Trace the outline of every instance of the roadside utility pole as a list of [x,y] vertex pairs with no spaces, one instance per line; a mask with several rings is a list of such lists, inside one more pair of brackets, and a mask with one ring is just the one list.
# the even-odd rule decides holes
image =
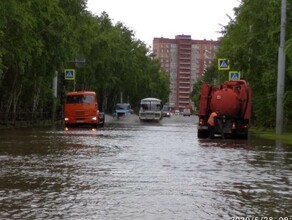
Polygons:
[[283,101],[284,97],[285,79],[285,54],[284,50],[285,44],[285,39],[286,19],[286,7],[287,3],[286,0],[282,0],[281,5],[281,21],[280,40],[280,44],[278,54],[278,68],[277,89],[277,97],[276,118],[276,134],[282,134],[283,132]]
[[57,102],[57,93],[58,77],[58,71],[55,71],[54,77],[53,80],[53,98],[52,113],[52,121],[55,122],[56,118]]

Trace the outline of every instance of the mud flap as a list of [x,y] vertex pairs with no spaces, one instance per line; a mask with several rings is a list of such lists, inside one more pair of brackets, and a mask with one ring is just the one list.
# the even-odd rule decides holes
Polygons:
[[223,120],[218,120],[217,118],[216,123],[216,131],[221,134],[222,139],[226,139],[225,138],[224,132],[225,124]]

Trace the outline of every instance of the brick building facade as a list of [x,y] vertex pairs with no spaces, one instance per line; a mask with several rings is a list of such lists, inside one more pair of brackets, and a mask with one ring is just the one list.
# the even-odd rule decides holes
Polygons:
[[190,35],[177,35],[175,39],[161,38],[153,38],[153,52],[156,58],[160,60],[161,66],[166,72],[170,79],[170,92],[169,101],[170,105],[176,109],[182,110],[184,108],[189,105],[193,105],[192,100],[190,100],[190,94],[192,90],[192,86],[203,73],[206,67],[210,66],[211,62],[215,58],[216,52],[219,46],[219,41],[201,40],[192,40]]

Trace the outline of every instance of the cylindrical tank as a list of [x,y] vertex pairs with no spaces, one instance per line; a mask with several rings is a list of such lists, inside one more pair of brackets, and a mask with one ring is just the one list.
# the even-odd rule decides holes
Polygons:
[[241,106],[240,100],[238,96],[232,89],[227,88],[223,88],[216,91],[212,94],[210,105],[211,111],[219,111],[219,114],[223,114],[232,117],[238,117],[239,115],[240,110]]

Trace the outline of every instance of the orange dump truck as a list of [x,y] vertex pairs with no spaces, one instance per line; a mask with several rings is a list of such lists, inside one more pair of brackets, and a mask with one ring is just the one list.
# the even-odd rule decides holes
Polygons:
[[73,92],[68,92],[66,95],[64,110],[64,122],[66,127],[79,126],[83,126],[104,127],[104,113],[99,111],[98,100],[95,92],[91,91],[75,91]]
[[218,112],[215,121],[215,134],[220,134],[224,139],[224,136],[228,135],[232,137],[238,137],[247,138],[251,114],[251,88],[247,84],[246,80],[235,80],[231,81],[227,81],[222,85],[214,87],[206,83],[202,85],[201,90],[199,107],[198,118],[199,116],[198,133],[198,138],[205,138],[209,136],[209,132],[207,122],[209,117],[212,112]]

